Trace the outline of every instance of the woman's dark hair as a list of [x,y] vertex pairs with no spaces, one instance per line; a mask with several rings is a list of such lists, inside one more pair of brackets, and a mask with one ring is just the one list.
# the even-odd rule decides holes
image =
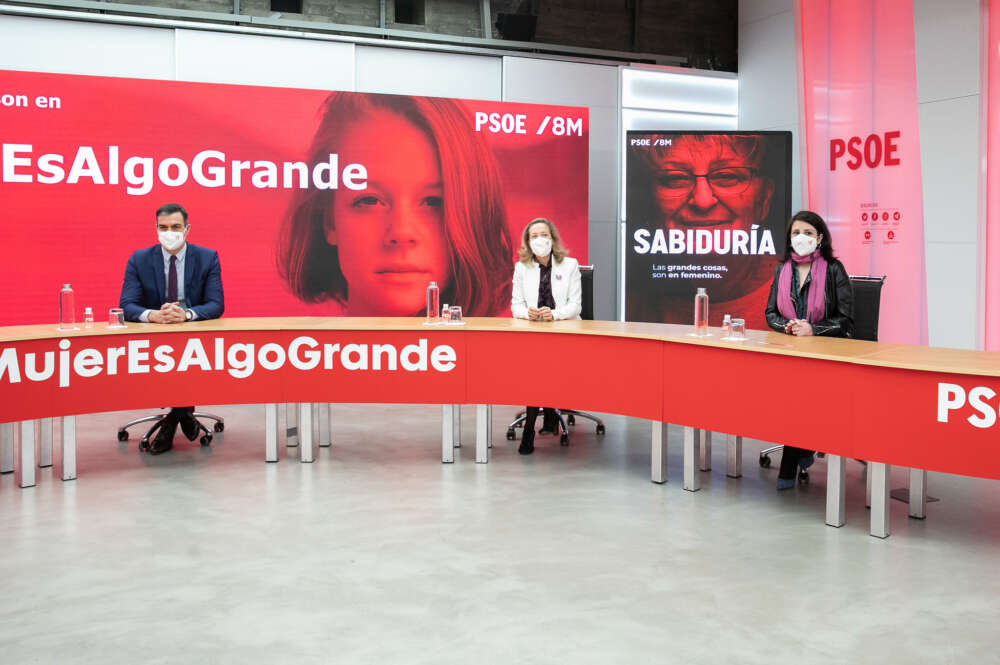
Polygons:
[[786,226],[785,237],[785,250],[781,262],[787,261],[791,259],[792,248],[791,243],[791,229],[795,221],[800,221],[808,224],[814,227],[818,235],[822,235],[823,239],[819,247],[821,255],[827,262],[834,262],[836,258],[833,252],[831,235],[828,227],[822,217],[813,211],[805,210],[801,210],[793,215]]
[[[309,153],[313,163],[325,162],[352,125],[374,110],[387,110],[402,116],[427,135],[438,155],[443,188],[444,242],[451,260],[451,283],[441,285],[440,301],[461,306],[466,315],[480,316],[493,315],[502,310],[509,300],[510,267],[514,252],[506,218],[499,169],[491,149],[473,129],[468,111],[455,100],[395,95],[334,92],[327,97]],[[279,235],[276,256],[278,271],[295,295],[305,303],[332,300],[346,305],[350,288],[340,268],[337,247],[327,242],[325,228],[332,219],[335,190],[303,189],[294,198]]]

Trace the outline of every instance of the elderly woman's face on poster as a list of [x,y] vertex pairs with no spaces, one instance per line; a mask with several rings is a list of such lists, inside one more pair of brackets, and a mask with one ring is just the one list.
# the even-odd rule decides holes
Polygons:
[[673,139],[673,145],[653,156],[653,198],[661,213],[664,228],[691,228],[748,230],[768,217],[774,184],[760,173],[762,148],[753,149],[757,144],[736,139],[730,136],[711,136],[707,137],[684,136]]
[[347,284],[347,314],[352,315],[412,315],[423,309],[427,284],[435,280],[443,290],[451,276],[444,217],[444,197],[439,155],[427,134],[402,115],[386,110],[377,110],[347,126],[339,147],[340,153],[367,167],[367,189],[357,191],[341,188],[335,193],[332,213],[326,223],[325,236],[328,243],[337,247],[340,267]]

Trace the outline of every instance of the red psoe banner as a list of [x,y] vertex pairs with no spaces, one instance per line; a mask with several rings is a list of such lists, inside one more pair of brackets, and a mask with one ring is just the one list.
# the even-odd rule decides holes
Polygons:
[[375,315],[407,316],[423,313],[427,283],[437,281],[443,303],[462,306],[466,315],[509,316],[510,283],[522,228],[533,218],[546,217],[555,223],[572,255],[587,262],[588,116],[586,108],[409,96],[0,71],[0,194],[5,218],[0,228],[0,277],[5,285],[0,325],[55,322],[59,285],[71,282],[76,294],[77,321],[86,305],[101,319],[118,303],[126,261],[134,250],[157,244],[154,213],[163,203],[179,202],[190,215],[189,242],[219,251],[224,288],[226,316]]
[[927,344],[926,284],[913,7],[911,0],[799,0],[797,7],[797,46],[800,57],[801,109],[800,129],[805,139],[809,208],[823,216],[831,230],[834,251],[852,275],[888,276],[882,294],[879,341],[916,344]]

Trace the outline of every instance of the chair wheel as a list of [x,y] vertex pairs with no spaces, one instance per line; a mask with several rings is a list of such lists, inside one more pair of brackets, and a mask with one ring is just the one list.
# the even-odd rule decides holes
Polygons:
[[214,437],[210,434],[205,434],[200,438],[200,442],[202,446],[208,446],[211,442]]
[[570,425],[575,425],[575,418],[573,414],[569,414],[567,417],[567,424]]
[[765,468],[769,468],[771,465],[771,458],[767,455],[761,455],[759,458],[759,463],[760,467]]
[[515,440],[516,436],[515,431],[513,428],[509,428],[506,433],[506,439],[509,440]]
[[602,424],[598,424],[596,427],[596,434],[599,435],[604,435],[605,433],[605,426]]
[[798,474],[798,482],[805,484],[809,482],[809,475],[807,471],[800,471]]
[[129,433],[123,429],[119,429],[117,435],[118,441],[123,442],[129,440]]
[[564,433],[560,436],[560,445],[563,446],[568,446],[569,444],[568,438],[568,434]]
[[213,428],[215,432],[219,433],[223,432],[225,427],[223,422],[218,422],[218,421],[214,424]]

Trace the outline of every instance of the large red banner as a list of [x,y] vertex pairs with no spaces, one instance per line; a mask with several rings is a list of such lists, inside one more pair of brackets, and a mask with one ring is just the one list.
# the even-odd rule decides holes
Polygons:
[[805,138],[809,207],[825,218],[832,232],[834,251],[851,274],[888,276],[882,294],[879,339],[885,341],[918,344],[927,344],[926,283],[913,7],[911,0],[799,0],[797,37],[801,66],[802,131]]
[[190,214],[189,242],[219,251],[227,316],[292,315],[415,315],[423,312],[426,286],[433,279],[441,286],[441,302],[463,305],[468,315],[503,315],[509,312],[510,280],[523,227],[533,218],[546,217],[555,223],[572,255],[587,261],[588,114],[586,108],[340,92],[0,71],[0,189],[5,215],[0,241],[5,249],[0,273],[6,286],[0,324],[55,322],[60,284],[74,285],[78,320],[85,305],[99,314],[117,305],[126,261],[133,250],[157,244],[154,213],[165,202],[179,202]]

